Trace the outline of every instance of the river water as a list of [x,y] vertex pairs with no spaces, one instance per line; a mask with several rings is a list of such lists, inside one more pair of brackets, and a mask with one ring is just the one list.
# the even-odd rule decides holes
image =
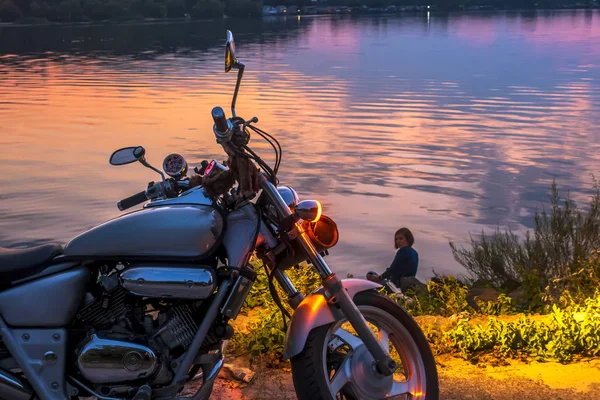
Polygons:
[[[112,168],[107,162],[112,151],[123,146],[144,145],[148,161],[159,167],[167,153],[178,152],[194,166],[204,159],[225,158],[212,133],[210,111],[216,104],[228,109],[236,77],[223,71],[225,29],[234,31],[238,56],[247,66],[238,101],[237,113],[247,118],[259,116],[259,126],[278,138],[284,150],[280,181],[296,188],[302,198],[321,199],[325,213],[339,222],[340,242],[327,259],[335,270],[360,275],[369,270],[383,270],[393,258],[393,233],[404,225],[413,231],[420,260],[419,277],[464,271],[453,259],[448,242],[467,243],[469,235],[505,226],[521,233],[532,226],[534,210],[547,204],[549,186],[553,179],[583,205],[591,193],[593,175],[600,170],[600,13],[591,11],[530,12],[395,16],[347,16],[281,17],[256,21],[203,21],[186,23],[79,26],[0,27],[0,246],[17,247],[53,240],[63,242],[82,231],[120,214],[115,202],[141,190],[158,175],[138,164]],[[270,148],[255,137],[251,143],[267,160],[273,160]]]

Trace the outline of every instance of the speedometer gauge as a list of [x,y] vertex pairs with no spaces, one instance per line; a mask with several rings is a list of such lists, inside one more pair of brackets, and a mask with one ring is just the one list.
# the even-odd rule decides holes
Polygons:
[[163,163],[163,168],[166,173],[170,176],[176,179],[180,178],[186,174],[188,169],[188,165],[184,158],[181,155],[173,153],[173,154],[168,155],[165,159]]

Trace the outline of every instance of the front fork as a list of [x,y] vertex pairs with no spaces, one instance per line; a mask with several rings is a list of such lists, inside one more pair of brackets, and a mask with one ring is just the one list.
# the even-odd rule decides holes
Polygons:
[[[300,224],[296,223],[295,228],[299,235],[297,239],[308,256],[308,259],[322,278],[323,286],[326,290],[326,294],[330,302],[335,302],[375,360],[377,370],[384,376],[391,376],[398,367],[397,363],[391,358],[370,328],[350,296],[344,288],[341,280],[332,271],[321,256],[316,250],[307,234],[303,229]],[[292,212],[287,205],[275,187],[264,174],[261,174],[261,186],[282,218],[290,216]],[[290,305],[295,309],[301,301],[302,297],[284,272],[277,269],[275,277],[290,301]]]

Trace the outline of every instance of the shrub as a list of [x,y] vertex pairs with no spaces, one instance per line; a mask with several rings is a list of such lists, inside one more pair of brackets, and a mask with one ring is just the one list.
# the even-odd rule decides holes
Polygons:
[[556,305],[552,307],[551,318],[550,322],[538,321],[522,316],[518,320],[511,322],[502,321],[491,317],[485,325],[479,324],[472,326],[467,318],[459,320],[456,327],[445,332],[442,336],[446,339],[436,346],[439,353],[441,347],[447,351],[458,351],[466,360],[481,352],[491,352],[503,357],[514,357],[525,355],[541,360],[571,361],[575,356],[585,356],[592,357],[600,355],[600,292],[596,292],[595,296],[587,299],[583,305],[571,304],[563,308]]
[[515,311],[511,298],[502,293],[500,293],[496,301],[488,301],[480,303],[478,313],[484,315],[492,315],[496,316],[513,314]]
[[413,315],[437,315],[448,316],[463,312],[471,312],[475,311],[468,305],[466,298],[468,291],[467,285],[451,275],[444,277],[437,277],[427,283],[427,291],[417,293],[409,289],[401,296],[389,294],[394,299],[410,313]]
[[565,290],[580,291],[580,286],[583,282],[588,296],[598,283],[598,264],[590,263],[589,258],[595,249],[600,248],[600,192],[598,185],[594,182],[594,193],[589,203],[587,211],[579,209],[568,195],[562,199],[556,184],[553,182],[550,195],[551,206],[549,211],[543,210],[534,214],[534,232],[528,231],[523,241],[509,229],[502,232],[498,229],[489,237],[483,232],[479,238],[471,237],[470,249],[458,248],[454,243],[450,243],[454,258],[467,269],[473,279],[489,283],[495,287],[510,291],[522,286],[527,292],[533,310],[543,305],[542,301],[553,297]]
[[[474,359],[485,353],[502,358],[511,357],[530,357],[540,360],[555,360],[567,362],[579,357],[594,357],[600,355],[600,289],[591,297],[585,299],[573,295],[567,290],[560,298],[560,303],[552,306],[549,315],[543,320],[522,315],[513,320],[504,320],[495,316],[515,312],[511,300],[505,294],[500,294],[497,301],[483,304],[477,314],[466,303],[467,285],[454,277],[438,277],[428,284],[426,293],[401,297],[394,294],[389,295],[402,304],[414,315],[418,313],[426,315],[435,313],[454,317],[445,319],[426,317],[417,317],[417,321],[423,330],[435,354],[446,353],[456,353],[467,359]],[[282,315],[272,300],[268,288],[267,277],[259,262],[253,261],[258,275],[242,312],[249,313],[251,317],[246,327],[247,332],[233,336],[230,348],[236,353],[249,353],[252,357],[261,356],[270,365],[278,365],[285,343],[285,332],[281,329],[283,325]],[[320,285],[320,278],[308,265],[290,270],[289,275],[297,289],[303,293],[310,293]],[[484,323],[473,323],[473,318],[481,319],[481,314],[493,315]]]
[[583,260],[579,265],[579,269],[568,275],[556,278],[550,281],[543,294],[543,299],[546,303],[551,304],[555,303],[562,304],[581,304],[593,293],[600,287],[600,255],[597,250],[593,250],[590,256]]

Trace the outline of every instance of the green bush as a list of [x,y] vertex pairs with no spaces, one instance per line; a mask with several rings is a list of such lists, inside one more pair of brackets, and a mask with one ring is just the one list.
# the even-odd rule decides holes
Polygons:
[[575,356],[583,356],[592,357],[600,355],[600,291],[595,296],[587,299],[583,305],[572,304],[562,308],[554,304],[552,309],[550,322],[537,321],[523,316],[513,322],[506,322],[491,317],[486,325],[478,324],[473,326],[467,318],[459,320],[456,327],[443,333],[443,339],[433,344],[438,352],[449,352],[456,351],[466,359],[471,358],[478,353],[485,352],[491,352],[503,357],[515,357],[523,355],[529,356],[539,360],[571,361]]
[[600,287],[600,255],[597,250],[593,250],[590,256],[580,262],[579,269],[568,275],[556,278],[550,281],[543,294],[543,300],[550,304],[556,303],[561,304],[570,304],[574,303],[579,304],[583,303],[595,290]]
[[19,9],[12,0],[0,0],[0,21],[5,22],[11,22],[15,21],[21,17],[21,13]]
[[416,293],[414,290],[408,290],[401,295],[390,294],[390,297],[394,299],[410,313],[415,316],[420,315],[437,315],[448,316],[464,312],[473,312],[466,299],[468,291],[467,285],[451,275],[445,277],[437,277],[427,283],[427,290]]
[[195,18],[222,18],[224,10],[224,5],[221,1],[217,0],[200,0],[193,6],[191,14]]
[[491,315],[495,316],[515,314],[515,310],[511,298],[502,293],[500,293],[496,301],[488,301],[480,303],[478,313],[484,315]]
[[549,211],[543,210],[534,214],[535,227],[522,240],[509,229],[502,232],[498,229],[490,237],[483,232],[479,238],[471,237],[470,248],[458,248],[452,241],[450,245],[455,259],[466,268],[474,280],[488,283],[503,290],[511,291],[519,287],[524,288],[528,294],[531,309],[538,309],[559,295],[565,290],[576,291],[586,296],[591,295],[597,286],[600,268],[597,263],[592,263],[588,260],[595,250],[600,248],[600,191],[594,183],[594,193],[586,210],[580,210],[568,195],[563,199],[555,183],[553,183],[550,196],[551,206]]
[[[553,360],[567,362],[579,357],[595,357],[600,355],[600,289],[591,297],[584,299],[565,291],[557,304],[553,305],[548,316],[543,320],[523,315],[514,320],[503,320],[495,316],[515,313],[511,299],[502,293],[495,302],[483,303],[477,313],[466,302],[468,286],[454,277],[439,277],[428,283],[426,292],[407,296],[389,295],[413,314],[454,316],[443,320],[427,318],[417,319],[435,353],[456,353],[467,359],[477,358],[482,354],[491,354],[502,358],[511,357],[529,357],[539,360]],[[270,365],[277,365],[284,348],[285,338],[282,315],[271,298],[266,275],[259,262],[253,261],[258,275],[242,312],[250,314],[251,318],[246,327],[247,332],[233,336],[231,348],[234,353],[248,353],[253,357],[261,355]],[[287,271],[298,291],[309,294],[320,285],[320,278],[308,265]],[[481,319],[481,315],[493,315],[484,323],[473,323],[473,318]],[[279,291],[285,305],[285,296]]]

